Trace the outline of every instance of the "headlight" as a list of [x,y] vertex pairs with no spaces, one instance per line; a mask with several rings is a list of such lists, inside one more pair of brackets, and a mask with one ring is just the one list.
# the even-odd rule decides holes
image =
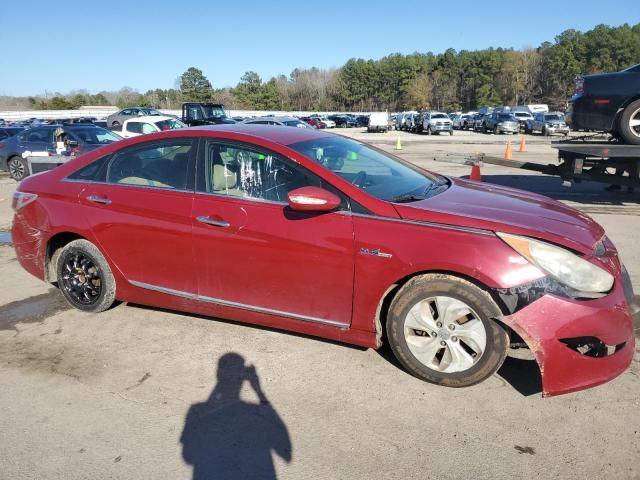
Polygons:
[[516,251],[532,263],[562,283],[580,292],[591,293],[604,293],[609,291],[613,285],[615,279],[611,274],[599,267],[585,260],[565,249],[540,241],[526,237],[497,232],[498,236]]

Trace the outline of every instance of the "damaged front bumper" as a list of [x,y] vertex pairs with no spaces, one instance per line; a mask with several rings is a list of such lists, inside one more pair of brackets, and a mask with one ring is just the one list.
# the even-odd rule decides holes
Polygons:
[[534,354],[541,371],[543,396],[550,396],[573,392],[602,384],[620,375],[631,363],[635,350],[635,340],[632,309],[633,295],[624,285],[625,281],[619,277],[610,293],[599,299],[579,300],[552,294],[546,294],[514,313],[502,318],[503,322],[515,331],[527,344]]

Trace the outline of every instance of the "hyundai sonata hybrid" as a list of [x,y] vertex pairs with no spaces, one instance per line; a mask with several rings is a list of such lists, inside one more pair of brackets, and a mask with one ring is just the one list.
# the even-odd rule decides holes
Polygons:
[[510,188],[436,175],[363,143],[318,130],[268,126],[230,125],[175,130],[132,138],[91,151],[51,171],[26,178],[14,194],[13,242],[21,266],[40,279],[56,284],[71,305],[86,312],[102,312],[120,300],[294,331],[376,349],[387,341],[403,368],[422,380],[454,388],[477,384],[497,372],[512,345],[528,345],[540,366],[543,395],[556,395],[601,384],[624,372],[633,358],[635,343],[632,321],[633,294],[627,273],[603,228],[584,214],[548,198]]

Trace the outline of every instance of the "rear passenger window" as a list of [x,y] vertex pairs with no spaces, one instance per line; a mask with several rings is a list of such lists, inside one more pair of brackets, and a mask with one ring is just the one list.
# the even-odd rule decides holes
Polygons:
[[112,156],[107,167],[106,180],[109,183],[186,190],[189,183],[189,161],[194,143],[192,139],[177,139],[172,141],[156,142],[123,150]]
[[105,156],[95,161],[75,172],[67,177],[72,180],[84,181],[97,182],[104,182],[104,166],[109,157],[110,156]]

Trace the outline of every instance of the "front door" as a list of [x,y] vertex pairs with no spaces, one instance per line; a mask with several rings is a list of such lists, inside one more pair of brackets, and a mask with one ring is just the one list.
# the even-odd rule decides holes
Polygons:
[[351,323],[354,270],[354,245],[352,220],[346,200],[341,211],[320,214],[294,212],[287,205],[287,192],[309,184],[330,189],[317,177],[293,162],[278,155],[252,146],[206,140],[202,149],[193,214],[193,233],[194,257],[198,266],[199,280],[198,293],[204,301],[307,321],[345,327]]

